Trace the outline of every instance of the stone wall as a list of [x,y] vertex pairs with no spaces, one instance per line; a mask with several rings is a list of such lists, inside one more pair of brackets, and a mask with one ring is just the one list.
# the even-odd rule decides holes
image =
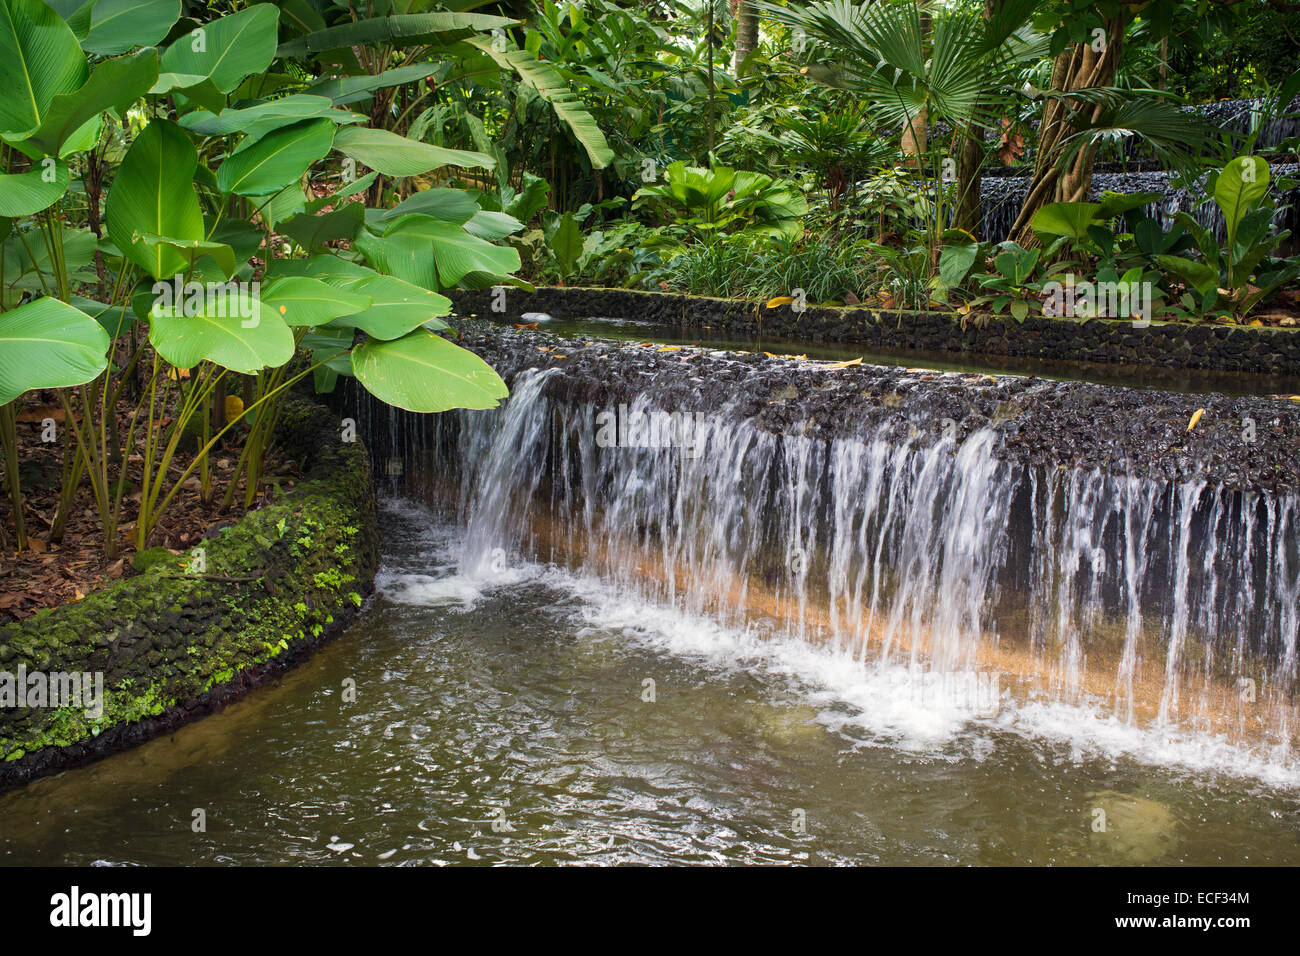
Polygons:
[[362,444],[341,442],[338,417],[318,404],[296,397],[287,404],[278,434],[286,457],[297,462],[304,477],[294,489],[201,542],[206,573],[190,573],[184,564],[189,555],[171,556],[138,575],[74,603],[42,612],[25,621],[0,627],[0,674],[102,673],[103,713],[95,717],[78,708],[0,706],[0,788],[88,761],[142,741],[209,712],[300,659],[355,618],[379,563],[374,491],[367,453]]
[[[933,350],[1065,360],[1281,374],[1300,372],[1300,330],[1197,324],[1155,323],[1141,329],[1126,321],[1099,319],[1084,322],[1038,316],[1021,323],[1009,316],[975,315],[964,317],[951,312],[889,312],[860,307],[810,307],[798,314],[787,305],[769,309],[761,303],[632,290],[542,287],[533,293],[507,288],[505,297],[507,310],[501,317],[516,321],[526,312],[541,312],[560,318],[617,317],[732,336],[787,338],[803,341],[852,343],[871,348]],[[449,292],[460,316],[498,317],[490,309],[492,290]]]

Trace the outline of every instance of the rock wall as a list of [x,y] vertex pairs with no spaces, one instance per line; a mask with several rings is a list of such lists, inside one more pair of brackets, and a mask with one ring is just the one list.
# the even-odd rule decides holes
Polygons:
[[86,714],[86,707],[0,706],[0,788],[89,761],[140,742],[207,713],[296,662],[354,618],[371,586],[379,558],[374,492],[368,456],[362,444],[341,442],[338,416],[316,403],[295,398],[287,405],[278,435],[287,457],[297,462],[305,477],[293,490],[203,541],[205,573],[188,573],[187,555],[175,556],[105,590],[0,629],[0,679],[5,675],[79,673],[102,675],[102,714]]
[[[903,313],[856,307],[810,307],[797,314],[788,305],[770,309],[760,303],[631,290],[542,287],[533,293],[508,288],[502,317],[518,322],[524,313],[541,312],[560,318],[619,317],[722,334],[787,338],[815,342],[845,342],[873,348],[918,349],[1030,357],[1051,360],[1104,362],[1182,368],[1289,374],[1300,370],[1300,330],[1223,325],[1158,323],[1140,329],[1128,321],[1098,319],[1085,322],[1034,316],[1021,323],[1009,316],[979,315],[961,316],[951,312]],[[449,292],[459,316],[499,317],[491,309],[491,290]]]

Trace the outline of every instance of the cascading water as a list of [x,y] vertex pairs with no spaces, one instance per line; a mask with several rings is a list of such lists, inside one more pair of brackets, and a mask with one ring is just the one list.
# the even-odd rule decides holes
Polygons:
[[[896,422],[866,434],[825,439],[803,424],[773,432],[736,401],[704,416],[668,410],[652,388],[621,409],[549,395],[559,369],[523,368],[502,411],[443,414],[404,426],[406,460],[422,460],[429,494],[450,489],[464,530],[461,573],[481,576],[495,564],[535,558],[575,568],[649,602],[762,635],[815,642],[862,667],[907,674],[901,692],[915,695],[947,687],[946,705],[974,718],[1000,697],[1054,706],[1103,706],[1118,724],[1157,733],[1231,737],[1275,768],[1291,767],[1300,577],[1295,495],[1247,493],[1200,479],[1172,482],[1079,467],[1040,467],[997,457],[1001,434],[990,426],[959,436],[899,433]],[[601,413],[613,414],[620,425],[602,436]]]

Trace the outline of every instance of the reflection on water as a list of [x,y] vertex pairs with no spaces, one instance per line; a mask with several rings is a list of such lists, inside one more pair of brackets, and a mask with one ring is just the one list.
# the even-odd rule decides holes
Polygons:
[[[811,649],[765,648],[761,641],[667,609],[650,607],[558,568],[510,567],[488,580],[467,579],[456,572],[456,531],[409,505],[390,505],[385,511],[387,549],[380,594],[352,630],[281,680],[213,716],[124,754],[0,796],[0,862],[50,864],[699,862],[704,863],[1065,864],[1299,864],[1300,790],[1198,771],[1154,767],[1089,746],[1087,735],[1039,738],[1023,732],[1014,713],[933,727],[919,701],[880,702],[846,692],[841,663]],[[194,810],[206,811],[207,832],[193,833]]]

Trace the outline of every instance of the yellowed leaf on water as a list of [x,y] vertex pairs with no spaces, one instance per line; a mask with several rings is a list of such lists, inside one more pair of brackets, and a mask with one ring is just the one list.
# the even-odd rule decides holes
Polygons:
[[656,351],[663,352],[676,351],[681,350],[682,346],[662,346]]
[[1187,427],[1186,431],[1189,432],[1195,427],[1200,420],[1205,410],[1203,407],[1195,411]]

